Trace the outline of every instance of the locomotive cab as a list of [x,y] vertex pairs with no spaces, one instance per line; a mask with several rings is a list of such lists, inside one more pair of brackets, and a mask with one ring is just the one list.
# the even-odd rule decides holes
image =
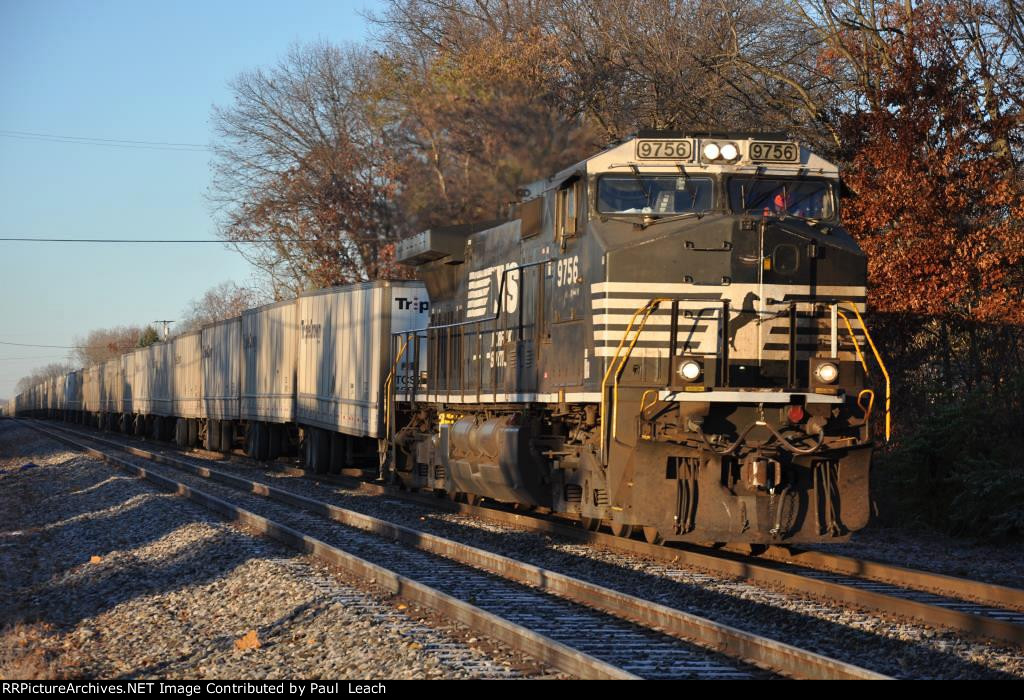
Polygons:
[[542,507],[578,517],[586,527],[607,526],[622,536],[641,529],[649,539],[742,542],[815,541],[845,537],[867,524],[871,439],[867,428],[875,394],[865,386],[869,341],[864,323],[866,259],[839,221],[838,168],[782,135],[643,132],[524,190],[516,219],[426,232],[399,244],[399,260],[418,267],[433,302],[430,326],[408,335],[422,351],[413,388],[394,394],[391,474],[415,486]]

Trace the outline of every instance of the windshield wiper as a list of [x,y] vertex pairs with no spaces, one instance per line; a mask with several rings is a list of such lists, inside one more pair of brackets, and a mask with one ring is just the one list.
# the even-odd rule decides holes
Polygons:
[[707,213],[707,209],[700,211],[693,211],[670,215],[653,216],[649,214],[644,214],[643,222],[640,228],[644,229],[654,224],[675,221],[694,216],[699,220]]
[[[621,221],[633,224],[638,225],[637,221],[629,215],[606,213],[599,213],[599,216],[602,222],[610,220]],[[636,214],[632,215],[636,217]]]
[[783,213],[778,216],[780,221],[784,221],[787,218],[793,218],[807,223],[813,226],[819,226],[822,222],[820,218],[810,217],[792,213]]
[[[699,219],[708,213],[708,209],[701,211],[693,211],[676,214],[666,215],[653,215],[650,213],[638,213],[630,215],[605,213],[599,213],[599,216],[602,221],[606,221],[610,220],[621,221],[633,224],[636,228],[645,229],[652,224],[680,220],[686,218],[695,216]],[[630,217],[639,216],[643,217],[640,221]]]

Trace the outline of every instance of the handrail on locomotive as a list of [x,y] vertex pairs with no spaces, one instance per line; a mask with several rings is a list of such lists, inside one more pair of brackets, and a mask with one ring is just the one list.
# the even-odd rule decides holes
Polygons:
[[[498,307],[493,315],[484,318],[394,332],[391,345],[394,360],[385,385],[385,416],[388,441],[393,435],[393,408],[395,397],[394,375],[410,343],[414,348],[414,360],[407,364],[406,394],[410,402],[415,403],[422,374],[419,367],[419,343],[411,343],[412,339],[426,339],[429,348],[432,332],[472,326],[477,327],[478,344],[484,332],[493,334],[509,331],[505,306],[506,281],[509,274],[551,263],[554,260],[544,260],[502,269],[497,300]],[[635,310],[607,366],[601,385],[601,462],[607,463],[608,441],[616,439],[619,378],[651,314],[663,303],[672,303],[669,357],[677,354],[677,328],[681,302],[705,302],[705,298],[682,295],[651,298]],[[830,358],[838,358],[838,319],[842,318],[857,356],[867,376],[870,370],[846,311],[854,313],[885,379],[885,440],[891,440],[891,380],[884,362],[855,303],[849,300],[826,299],[817,301],[815,306],[828,306],[831,312]],[[729,301],[725,298],[719,307],[705,307],[685,310],[705,319],[704,311],[716,312],[719,365],[719,387],[729,387],[728,356]],[[787,354],[791,384],[795,384],[795,362],[797,350],[795,338],[796,302],[790,302],[789,309],[791,324]],[[864,420],[868,421],[874,402],[874,391],[864,388],[857,397],[858,404],[864,411]],[[641,401],[641,414],[658,403],[661,391],[646,390]],[[519,321],[515,327],[519,340],[524,338],[523,307],[523,286],[519,285]],[[496,326],[488,331],[479,330],[481,324],[500,321],[504,315],[506,322],[504,329]],[[496,378],[498,363],[494,362],[495,379],[492,383],[492,395],[497,396],[498,383]],[[645,396],[653,391],[656,395],[655,400],[644,408]],[[639,315],[642,319],[627,347],[626,343]],[[610,412],[607,404],[609,391],[607,385],[610,377],[612,381]],[[868,406],[863,406],[860,400],[863,395],[870,395]],[[813,452],[821,444],[820,440],[812,450],[791,449],[795,452]],[[426,375],[428,395],[431,375],[428,369]],[[775,433],[780,442],[789,445],[788,440]],[[478,382],[477,391],[478,397],[482,386]],[[735,444],[742,441],[742,434]]]

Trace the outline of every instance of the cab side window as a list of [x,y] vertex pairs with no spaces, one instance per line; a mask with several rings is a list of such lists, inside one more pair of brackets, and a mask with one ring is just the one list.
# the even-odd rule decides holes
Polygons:
[[556,225],[559,238],[575,236],[577,232],[578,206],[580,182],[576,180],[559,190],[557,196]]

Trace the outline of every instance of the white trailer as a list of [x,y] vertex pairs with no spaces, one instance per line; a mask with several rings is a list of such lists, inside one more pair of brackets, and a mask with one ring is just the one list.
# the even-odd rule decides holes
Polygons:
[[412,281],[383,282],[379,281],[320,290],[302,295],[297,300],[298,334],[296,421],[306,430],[306,464],[320,471],[350,463],[354,453],[366,451],[368,442],[385,436],[384,383],[390,370],[392,333],[426,327],[429,319],[429,301],[424,283]]

